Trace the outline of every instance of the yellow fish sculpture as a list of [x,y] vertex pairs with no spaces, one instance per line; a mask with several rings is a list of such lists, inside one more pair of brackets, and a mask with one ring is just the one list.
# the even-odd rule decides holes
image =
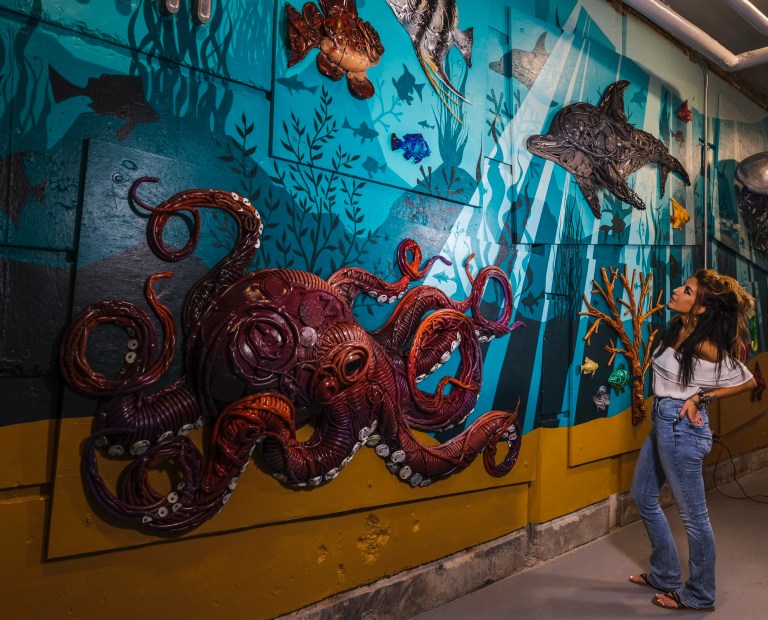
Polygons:
[[672,211],[670,217],[672,228],[682,230],[686,223],[690,221],[690,216],[685,207],[673,198],[671,198]]
[[596,371],[599,367],[599,364],[588,357],[585,357],[583,363],[580,367],[582,374],[590,374],[593,378]]

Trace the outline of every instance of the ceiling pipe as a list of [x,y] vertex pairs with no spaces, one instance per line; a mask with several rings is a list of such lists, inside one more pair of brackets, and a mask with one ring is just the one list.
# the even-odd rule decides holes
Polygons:
[[764,36],[768,36],[768,17],[751,2],[748,0],[724,0],[734,11],[738,13],[753,27]]
[[[736,55],[722,45],[705,32],[674,11],[670,7],[659,0],[624,0],[624,3],[646,17],[665,31],[688,45],[728,72],[735,72],[768,63],[768,46]],[[747,12],[746,2],[741,2]]]

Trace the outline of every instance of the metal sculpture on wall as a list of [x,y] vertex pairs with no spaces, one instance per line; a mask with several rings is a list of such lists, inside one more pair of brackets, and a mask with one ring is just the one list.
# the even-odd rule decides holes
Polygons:
[[768,152],[754,154],[744,159],[737,167],[735,177],[736,181],[741,184],[739,199],[740,209],[744,218],[746,227],[755,249],[764,254],[768,254]]
[[610,394],[608,389],[605,385],[601,385],[593,396],[593,403],[595,404],[598,414],[604,415],[610,404]]
[[442,102],[457,121],[462,122],[452,110],[451,103],[458,105],[459,100],[472,104],[462,93],[453,86],[445,70],[445,59],[451,47],[455,45],[464,59],[468,67],[472,66],[473,27],[462,31],[458,27],[458,10],[455,0],[385,0],[409,35],[418,60],[429,82]]
[[[586,294],[582,296],[587,309],[577,315],[592,317],[596,319],[588,329],[583,339],[589,344],[592,336],[603,322],[613,329],[621,342],[622,348],[611,339],[605,348],[611,355],[608,365],[612,364],[616,353],[622,353],[629,363],[633,383],[632,390],[632,425],[639,425],[646,417],[644,378],[652,362],[652,358],[649,354],[658,329],[651,329],[647,341],[642,340],[643,323],[653,314],[662,310],[664,306],[660,302],[663,291],[660,291],[655,304],[651,295],[653,275],[644,276],[641,272],[639,277],[640,289],[639,298],[635,298],[635,285],[638,272],[634,269],[630,280],[625,267],[622,273],[612,267],[610,279],[605,268],[601,269],[603,287],[593,279],[593,294],[598,293],[610,310],[610,315],[597,309],[588,300]],[[626,298],[615,299],[614,292],[617,277],[621,282]],[[631,316],[632,326],[632,335],[627,334],[623,322],[623,316]],[[642,310],[647,304],[647,311]]]
[[403,149],[403,158],[408,159],[413,158],[413,163],[420,163],[421,160],[427,157],[431,154],[430,148],[422,134],[406,134],[402,139],[397,137],[396,133],[392,133],[390,137],[390,144],[393,151]]
[[670,201],[671,205],[670,222],[673,229],[682,230],[686,224],[690,221],[690,215],[685,207],[673,198],[671,198]]
[[[176,336],[172,313],[156,298],[154,283],[172,273],[155,274],[146,280],[145,295],[163,327],[163,346],[147,313],[128,301],[102,301],[80,311],[66,331],[61,348],[61,368],[67,384],[85,395],[102,397],[82,459],[83,482],[101,507],[118,519],[159,532],[186,532],[215,515],[227,501],[257,446],[264,466],[280,481],[294,487],[313,487],[333,479],[363,445],[372,446],[393,474],[413,487],[421,487],[466,467],[482,450],[487,473],[499,477],[512,470],[520,449],[521,433],[516,411],[484,413],[460,434],[436,447],[421,445],[411,430],[440,431],[460,423],[475,409],[482,377],[481,342],[507,334],[521,324],[512,320],[512,290],[508,278],[499,267],[485,266],[471,279],[472,291],[466,300],[455,301],[436,288],[424,285],[407,290],[410,283],[423,277],[438,257],[431,258],[423,269],[421,250],[416,241],[404,240],[396,252],[402,278],[391,284],[360,268],[343,267],[325,281],[311,273],[287,269],[266,269],[245,273],[259,245],[262,223],[253,205],[236,194],[213,190],[187,190],[152,208],[136,195],[141,183],[158,179],[141,177],[130,189],[134,203],[151,212],[147,228],[149,245],[163,260],[180,261],[197,247],[201,207],[222,210],[234,218],[238,224],[236,243],[228,255],[193,286],[185,299],[181,322],[184,339],[184,374],[178,381],[150,395],[146,390],[165,375],[173,359]],[[129,337],[124,365],[114,379],[92,370],[85,356],[90,331],[105,322],[124,327]],[[376,331],[363,330],[352,313],[352,304],[361,293],[390,304],[400,300],[388,321]],[[96,450],[99,446],[115,457],[128,453],[137,457],[123,473],[114,495],[99,474]],[[172,216],[182,213],[192,216],[193,233],[185,247],[171,252],[163,243],[163,229]],[[160,493],[150,485],[149,470],[166,461],[175,462],[182,480],[170,494]],[[446,363],[455,349],[461,357],[455,376],[441,377],[433,393],[419,388],[418,384]],[[493,321],[479,313],[484,291],[492,280],[503,294],[503,306]],[[207,462],[186,435],[197,426],[214,423]],[[296,439],[297,425],[310,419],[315,431],[304,443]],[[508,453],[497,464],[496,447],[500,441],[508,446]]]
[[678,118],[685,123],[691,122],[693,118],[693,114],[692,110],[688,106],[688,100],[685,100],[678,109],[677,114]]
[[379,35],[370,23],[360,19],[355,0],[318,0],[321,8],[311,2],[307,2],[300,13],[289,3],[285,7],[288,18],[288,39],[290,52],[288,66],[292,66],[303,60],[311,49],[318,48],[316,62],[319,72],[333,80],[339,80],[346,74],[348,87],[351,93],[362,100],[372,97],[375,91],[372,83],[366,75],[366,71],[378,63],[384,51]]
[[635,128],[629,123],[624,110],[624,92],[629,85],[629,81],[621,80],[609,86],[598,106],[583,102],[568,105],[558,112],[552,120],[547,134],[530,136],[527,141],[527,148],[531,153],[550,160],[562,166],[573,175],[594,215],[599,218],[601,214],[600,201],[597,194],[597,186],[602,185],[620,200],[640,210],[645,209],[645,203],[627,184],[626,177],[648,163],[655,162],[659,164],[661,175],[661,196],[665,191],[666,180],[670,171],[677,172],[689,186],[689,176],[679,161],[671,155],[663,142],[646,132]]
[[[194,0],[195,7],[193,13],[194,17],[199,23],[204,24],[210,21],[212,10],[212,0]],[[170,14],[176,14],[179,12],[181,1],[179,0],[161,0],[161,6],[163,11]]]

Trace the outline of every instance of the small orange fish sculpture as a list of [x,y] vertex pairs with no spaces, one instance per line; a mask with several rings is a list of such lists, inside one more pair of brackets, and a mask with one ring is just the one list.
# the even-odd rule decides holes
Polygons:
[[688,106],[688,100],[685,100],[682,104],[678,110],[677,114],[679,119],[684,122],[687,123],[691,121],[693,117],[692,110]]
[[673,198],[671,198],[672,211],[670,217],[672,228],[682,230],[686,223],[690,221],[690,215],[682,204],[678,202]]
[[366,75],[367,70],[378,63],[384,51],[379,35],[372,25],[359,17],[355,0],[318,0],[320,7],[311,2],[305,3],[300,14],[290,3],[285,8],[288,19],[289,58],[288,67],[293,66],[305,58],[309,51],[316,48],[320,51],[315,60],[320,73],[333,80],[338,81],[346,74],[349,91],[357,98],[366,99],[372,97],[375,91],[373,85]]
[[580,367],[582,374],[590,374],[593,378],[596,371],[599,367],[599,364],[588,357],[585,357],[583,363]]

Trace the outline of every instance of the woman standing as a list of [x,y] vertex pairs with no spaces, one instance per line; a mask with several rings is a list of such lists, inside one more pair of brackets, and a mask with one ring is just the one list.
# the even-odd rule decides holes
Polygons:
[[[650,573],[630,576],[631,583],[652,587],[661,591],[651,602],[669,609],[713,610],[715,597],[715,543],[706,506],[702,464],[712,445],[707,406],[713,399],[727,397],[754,387],[752,375],[740,361],[750,337],[748,315],[754,300],[735,279],[710,270],[699,270],[681,286],[674,290],[667,306],[676,313],[654,354],[653,371],[655,400],[652,411],[652,428],[640,451],[630,493],[644,522],[651,544]],[[683,584],[680,562],[670,527],[658,501],[660,490],[666,480],[669,484],[686,530],[689,548],[689,580]]]

